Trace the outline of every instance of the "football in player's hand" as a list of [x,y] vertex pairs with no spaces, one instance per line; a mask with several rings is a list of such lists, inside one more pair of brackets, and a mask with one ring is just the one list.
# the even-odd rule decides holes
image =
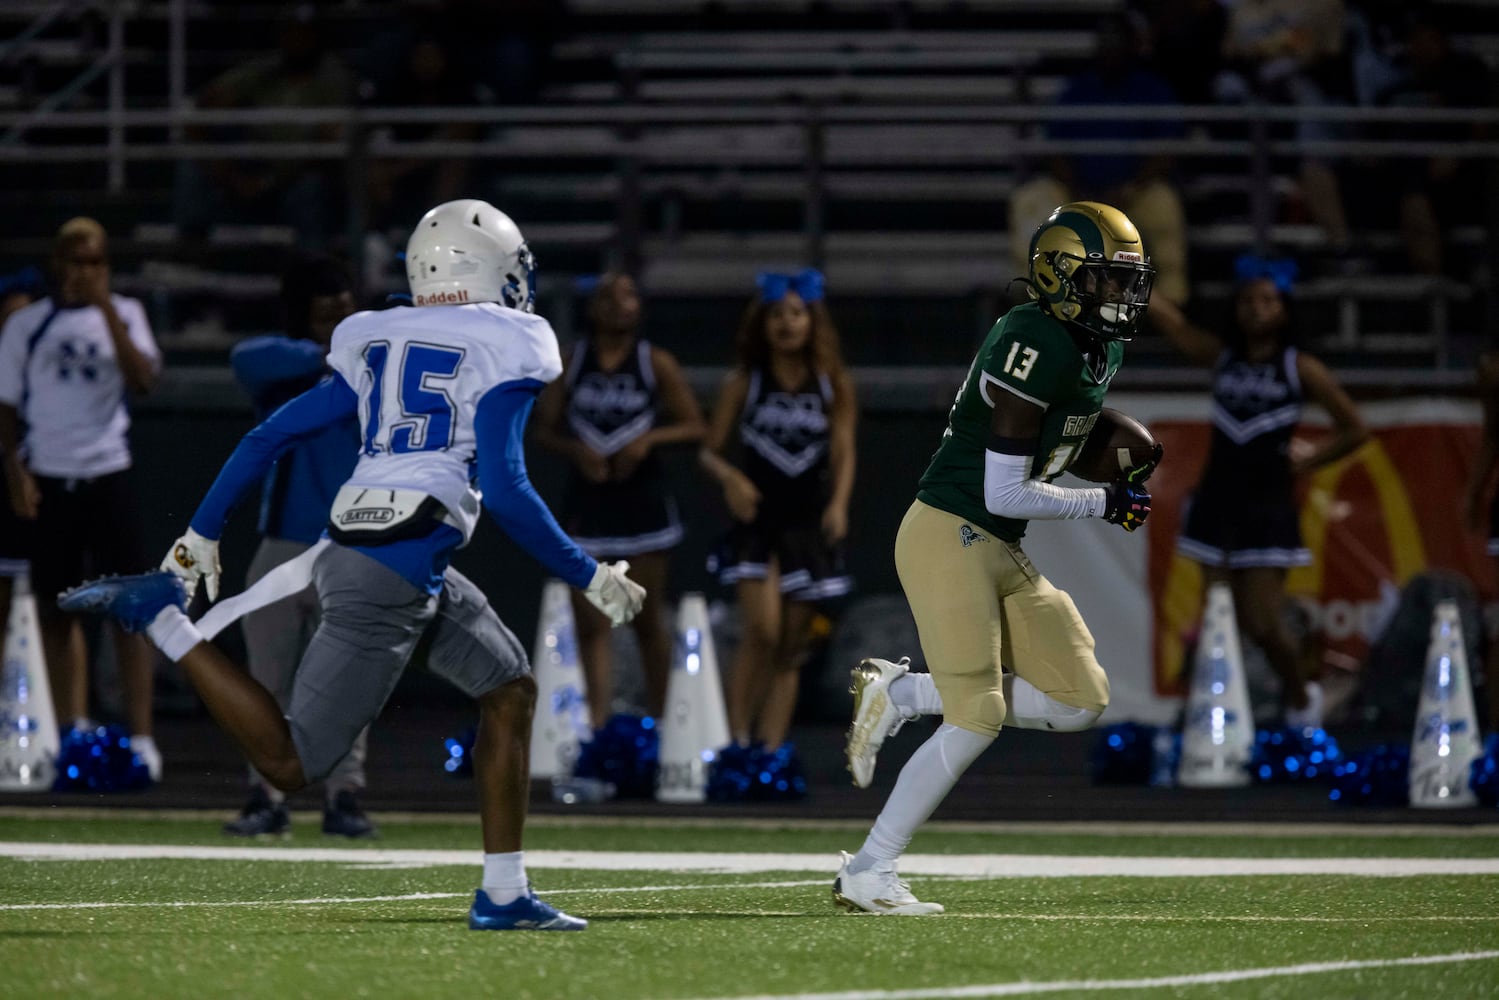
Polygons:
[[1147,478],[1159,459],[1158,445],[1150,431],[1139,421],[1118,410],[1104,408],[1075,460],[1067,468],[1070,473],[1090,482],[1111,483],[1127,477],[1138,483]]

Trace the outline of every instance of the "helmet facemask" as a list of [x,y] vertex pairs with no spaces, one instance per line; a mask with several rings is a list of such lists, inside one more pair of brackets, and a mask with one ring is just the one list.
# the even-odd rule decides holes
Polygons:
[[502,301],[504,305],[528,313],[534,311],[537,281],[536,274],[536,261],[527,244],[521,243],[516,252],[518,269],[522,273],[506,272],[506,283],[502,291]]
[[1148,262],[1122,261],[1099,262],[1077,261],[1068,276],[1073,288],[1072,296],[1080,306],[1080,312],[1070,320],[1104,340],[1130,341],[1149,303],[1155,272]]

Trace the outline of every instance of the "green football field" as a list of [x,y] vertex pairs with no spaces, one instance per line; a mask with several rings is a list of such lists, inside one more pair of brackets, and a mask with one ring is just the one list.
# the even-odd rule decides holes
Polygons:
[[218,833],[219,816],[37,812],[0,815],[0,982],[6,997],[602,997],[788,998],[1058,996],[1445,998],[1499,996],[1499,828],[946,826],[919,835],[902,867],[918,896],[947,905],[942,916],[902,918],[844,914],[830,906],[830,884],[838,850],[857,848],[864,827],[851,823],[535,819],[528,835],[528,867],[540,894],[592,923],[584,934],[470,933],[463,922],[478,875],[478,827],[467,818],[381,817],[383,838],[358,847],[318,835],[315,815],[297,815],[298,836],[273,843],[232,842]]

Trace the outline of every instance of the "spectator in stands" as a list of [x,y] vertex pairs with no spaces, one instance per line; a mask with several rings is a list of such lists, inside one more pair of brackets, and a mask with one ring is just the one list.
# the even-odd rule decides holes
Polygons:
[[477,89],[478,102],[529,106],[539,98],[549,67],[552,41],[566,21],[565,0],[508,0],[503,4],[485,0],[405,0],[390,29],[372,40],[361,59],[363,76],[380,83],[389,75],[387,67],[401,66],[415,39],[431,38],[445,50],[451,76]]
[[511,0],[501,5],[486,0],[444,0],[444,17],[457,39],[482,38],[485,44],[467,47],[470,54],[464,72],[492,89],[496,102],[504,104],[530,105],[540,97],[549,69],[552,41],[566,22],[567,6],[565,0]]
[[[0,333],[0,443],[10,504],[16,517],[31,523],[32,573],[52,691],[62,727],[89,728],[88,654],[78,619],[57,609],[56,594],[91,575],[135,572],[147,565],[129,472],[131,464],[127,394],[143,394],[153,388],[162,360],[140,301],[111,293],[106,232],[96,220],[80,217],[67,221],[56,234],[53,262],[56,293],[13,312]],[[146,765],[153,781],[160,781],[163,764],[152,734],[153,653],[143,638],[115,628],[112,641],[122,676],[131,746]]]
[[[1320,106],[1347,102],[1350,76],[1343,54],[1345,14],[1343,0],[1239,0],[1230,8],[1228,28],[1223,41],[1223,54],[1227,67],[1216,88],[1220,102],[1241,104],[1256,100],[1301,106]],[[1324,229],[1333,255],[1345,258],[1351,253],[1351,239],[1339,180],[1329,159],[1313,153],[1302,160],[1299,177],[1308,214]],[[1335,121],[1303,121],[1296,125],[1296,138],[1303,142],[1323,141],[1341,137]]]
[[[676,502],[668,488],[659,448],[700,442],[707,430],[701,412],[675,356],[640,335],[641,303],[633,278],[620,272],[601,278],[588,308],[592,332],[575,346],[563,376],[541,393],[533,425],[538,443],[568,458],[574,468],[561,523],[582,549],[600,560],[629,559],[629,576],[646,588],[645,603],[633,622],[646,682],[648,715],[659,719],[665,708],[673,642],[665,602],[670,552],[684,537]],[[611,622],[578,593],[572,603],[593,729],[602,730],[612,714]]]
[[[1444,255],[1445,232],[1458,223],[1483,225],[1490,216],[1484,208],[1486,163],[1482,160],[1444,154],[1430,157],[1393,159],[1372,175],[1379,177],[1385,199],[1393,192],[1399,199],[1399,221],[1411,266],[1421,274],[1442,275],[1456,262]],[[1404,60],[1397,65],[1397,76],[1381,91],[1376,102],[1382,106],[1424,109],[1493,108],[1499,99],[1493,73],[1479,56],[1455,48],[1446,29],[1428,13],[1414,16],[1407,37]],[[1377,132],[1392,139],[1418,142],[1453,143],[1490,138],[1493,130],[1482,122],[1386,125]],[[1474,278],[1471,272],[1452,275],[1464,281]]]
[[[287,334],[255,337],[238,344],[229,357],[236,378],[252,399],[259,422],[285,403],[317,385],[328,373],[326,358],[334,327],[355,310],[352,286],[343,265],[322,253],[296,256],[284,272],[280,289]],[[247,588],[283,563],[305,552],[322,536],[336,492],[353,471],[360,449],[358,420],[352,417],[301,440],[279,459],[263,485],[258,528],[262,540],[247,572]],[[320,620],[318,597],[312,587],[245,615],[243,625],[250,674],[285,708],[289,705],[295,671]],[[374,837],[377,830],[359,806],[358,795],[366,785],[365,764],[369,727],[357,736],[349,753],[326,778],[322,832],[353,838]],[[289,833],[290,823],[284,796],[251,767],[249,798],[239,818],[223,828],[233,837]]]
[[1407,0],[1350,0],[1345,21],[1345,50],[1349,68],[1352,98],[1359,106],[1375,106],[1381,96],[1400,75],[1410,13]]
[[[371,206],[370,225],[376,230],[397,229],[406,232],[429,206],[458,198],[467,187],[471,161],[467,156],[430,159],[406,157],[373,159],[366,178]],[[394,62],[395,72],[375,72],[361,88],[369,103],[377,106],[426,109],[467,106],[479,103],[476,82],[462,76],[452,57],[450,49],[439,36],[429,30],[406,38],[406,45]],[[380,129],[385,138],[399,142],[442,141],[471,141],[479,135],[479,125],[469,122],[396,124]]]
[[[199,109],[281,109],[287,112],[288,121],[230,129],[191,129],[188,137],[200,140],[300,143],[336,140],[343,132],[337,124],[297,124],[295,110],[347,106],[353,96],[352,77],[339,56],[328,51],[314,7],[298,5],[281,26],[278,51],[232,68],[209,83],[196,98]],[[277,224],[292,227],[303,247],[321,247],[333,231],[342,199],[335,181],[335,162],[297,159],[258,160],[237,158],[182,162],[175,192],[174,221],[190,236],[203,236],[212,224],[223,222],[250,225]]]
[[[1297,349],[1289,302],[1295,263],[1245,256],[1237,262],[1238,287],[1233,323],[1224,337],[1195,326],[1172,304],[1152,299],[1149,318],[1190,362],[1213,368],[1212,439],[1208,461],[1186,515],[1178,550],[1203,566],[1205,582],[1227,581],[1232,587],[1240,628],[1263,652],[1282,682],[1286,724],[1297,727],[1322,726],[1323,693],[1319,682],[1304,675],[1300,653],[1281,616],[1287,569],[1311,563],[1311,554],[1302,544],[1293,487],[1298,478],[1357,449],[1369,436],[1358,411],[1330,371],[1319,360]],[[1320,404],[1333,420],[1334,432],[1317,446],[1293,440],[1304,399]]]
[[[1483,426],[1479,452],[1471,469],[1465,497],[1464,513],[1466,526],[1474,535],[1487,530],[1486,552],[1493,559],[1495,570],[1499,572],[1499,493],[1493,490],[1494,472],[1499,466],[1499,352],[1491,349],[1478,360],[1477,382],[1483,407]],[[1499,641],[1491,636],[1488,641],[1484,669],[1489,729],[1490,734],[1499,732]],[[1485,524],[1485,506],[1488,512]]]
[[[8,633],[9,613],[13,601],[13,579],[29,572],[30,547],[29,531],[8,502],[0,502],[0,656],[4,655]],[[27,267],[0,277],[0,330],[12,314],[29,305],[45,294],[44,278],[36,267]],[[0,462],[4,462],[4,451],[0,447]]]
[[1221,43],[1227,26],[1227,12],[1220,0],[1145,0],[1138,5],[1147,20],[1150,43],[1150,67],[1166,81],[1178,99],[1187,104],[1211,104],[1214,99],[1214,82],[1222,68]]
[[[851,582],[844,570],[844,548],[854,476],[856,404],[853,384],[841,361],[837,333],[823,298],[823,275],[809,268],[794,275],[763,273],[757,278],[761,293],[746,310],[737,336],[737,365],[726,378],[716,401],[700,463],[721,487],[734,524],[714,566],[723,584],[736,586],[743,632],[728,685],[727,706],[732,740],[741,747],[762,742],[767,753],[777,751],[785,741],[795,708],[799,674],[817,601],[847,593]],[[730,439],[737,436],[741,454],[737,465],[729,460]]]
[[[1170,156],[1158,154],[1109,153],[1101,154],[1058,155],[1050,160],[1045,173],[1020,186],[1011,196],[1009,226],[1014,265],[1020,273],[1029,273],[1028,251],[1030,236],[1057,206],[1074,200],[1093,200],[1119,206],[1136,224],[1157,272],[1154,295],[1183,303],[1189,296],[1184,210],[1179,195],[1169,179]],[[1069,78],[1057,104],[1061,107],[1108,105],[1131,107],[1166,107],[1178,102],[1163,79],[1140,64],[1142,38],[1139,26],[1129,17],[1109,18],[1100,32],[1095,65]],[[1179,138],[1184,134],[1180,120],[1133,120],[1125,110],[1117,119],[1070,119],[1053,122],[1047,128],[1047,137],[1064,140],[1144,141]]]

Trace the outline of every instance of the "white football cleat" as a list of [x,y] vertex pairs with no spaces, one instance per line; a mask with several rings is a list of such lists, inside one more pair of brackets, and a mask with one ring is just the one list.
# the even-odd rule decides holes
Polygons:
[[855,787],[866,788],[871,783],[878,753],[885,740],[896,733],[906,720],[889,696],[889,688],[892,682],[909,672],[909,657],[904,657],[898,663],[876,658],[867,658],[851,671],[851,692],[854,697],[853,721],[847,736],[846,747],[847,769],[851,772]]
[[840,852],[841,866],[833,884],[832,891],[834,905],[852,912],[866,912],[884,915],[931,915],[944,913],[942,904],[919,901],[911,894],[908,884],[899,878],[893,864],[888,867],[879,865],[853,875],[847,869],[853,857],[845,852]]

